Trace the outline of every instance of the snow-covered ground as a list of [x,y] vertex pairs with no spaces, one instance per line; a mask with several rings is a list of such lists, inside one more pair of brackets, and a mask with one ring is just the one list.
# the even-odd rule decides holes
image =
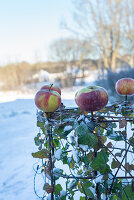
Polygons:
[[[0,200],[30,200],[28,199],[35,200],[39,199],[35,196],[33,188],[33,180],[34,176],[33,165],[37,160],[32,158],[31,153],[37,151],[37,148],[34,143],[34,138],[38,132],[38,128],[36,126],[36,108],[34,104],[34,100],[33,99],[34,95],[28,94],[24,95],[12,92],[6,93],[0,93]],[[66,106],[75,106],[74,96],[75,92],[73,89],[70,93],[63,91],[62,97],[63,101]],[[37,182],[37,189],[40,189],[40,178]]]
[[31,153],[35,148],[33,138],[37,131],[36,126],[36,111],[33,100],[25,99],[19,99],[9,102],[1,103],[0,106],[0,200],[15,200],[19,199],[21,200],[36,199],[33,190],[33,173],[32,166],[35,161],[31,158]]

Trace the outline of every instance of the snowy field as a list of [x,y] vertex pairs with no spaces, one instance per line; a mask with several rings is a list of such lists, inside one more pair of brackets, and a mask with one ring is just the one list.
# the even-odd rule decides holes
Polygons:
[[[36,200],[38,199],[34,193],[33,186],[33,178],[34,176],[33,165],[37,160],[32,158],[31,153],[37,151],[37,148],[34,143],[34,137],[36,136],[38,129],[36,126],[36,108],[34,104],[34,100],[33,99],[34,95],[24,95],[13,93],[1,93],[0,96],[0,200]],[[75,106],[74,96],[75,92],[73,89],[70,93],[63,91],[62,97],[63,101],[66,106]],[[38,186],[36,187],[40,187],[39,180],[37,180]]]

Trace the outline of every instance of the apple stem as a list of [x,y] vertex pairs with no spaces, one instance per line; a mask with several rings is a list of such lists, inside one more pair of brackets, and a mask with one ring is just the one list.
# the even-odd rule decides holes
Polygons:
[[53,84],[51,84],[49,90],[50,91],[51,87],[52,89]]
[[128,99],[127,96],[128,95],[125,95],[125,107]]
[[94,115],[92,110],[91,113],[91,120],[94,121]]

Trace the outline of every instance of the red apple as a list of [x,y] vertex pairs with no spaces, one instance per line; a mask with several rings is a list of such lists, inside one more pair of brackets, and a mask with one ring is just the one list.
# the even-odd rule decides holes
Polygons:
[[35,98],[35,103],[37,107],[41,110],[45,112],[55,112],[53,111],[57,110],[61,103],[61,98],[60,94],[56,91],[44,89],[42,90],[40,90],[36,93]]
[[123,79],[119,79],[116,83],[116,84],[115,88],[118,94],[121,95],[133,95],[134,93],[134,79],[130,78],[121,78]]
[[107,91],[103,88],[98,86],[89,86],[87,87],[86,87],[78,91],[75,96],[75,100],[77,104],[80,108],[81,110],[86,111],[97,111],[101,109],[107,104],[108,100],[108,95]]
[[48,85],[46,85],[42,86],[40,90],[46,89],[56,91],[61,95],[61,91],[60,88],[59,88],[56,86],[52,84]]

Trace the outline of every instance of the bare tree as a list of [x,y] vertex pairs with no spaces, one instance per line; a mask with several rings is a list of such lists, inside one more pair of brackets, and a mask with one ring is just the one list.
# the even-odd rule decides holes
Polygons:
[[[66,28],[79,35],[86,40],[88,40],[93,47],[99,49],[98,55],[103,58],[104,66],[107,69],[114,71],[116,67],[116,61],[118,57],[122,54],[123,48],[124,46],[127,52],[127,49],[125,43],[130,36],[133,35],[133,25],[132,21],[134,20],[133,16],[134,14],[134,8],[133,4],[134,4],[132,0],[74,0],[76,10],[73,14],[73,26],[69,25],[70,24],[66,25]],[[134,40],[133,36],[132,36],[132,41],[134,44]]]
[[62,62],[65,69],[67,69],[68,65],[69,65],[70,67],[71,63],[76,63],[80,65],[82,61],[83,60],[88,57],[92,50],[92,48],[90,44],[86,41],[81,40],[72,38],[66,38],[62,39],[59,39],[53,42],[50,47],[50,59],[54,61]]
[[126,27],[125,31],[126,39],[124,43],[123,49],[124,51],[123,50],[124,55],[128,55],[124,57],[126,58],[126,60],[132,68],[133,66],[134,68],[134,2],[133,0],[129,0],[127,1],[126,14]]
[[63,39],[59,39],[53,42],[50,47],[50,56],[51,60],[56,61],[62,63],[64,70],[66,71],[69,69],[71,69],[71,73],[69,70],[69,73],[66,73],[66,77],[68,80],[68,82],[74,82],[76,78],[76,74],[74,72],[72,75],[72,72],[74,68],[74,66],[79,68],[83,70],[83,75],[84,73],[82,62],[84,59],[88,58],[89,55],[91,51],[91,46],[88,42],[81,40],[73,38],[65,38]]

